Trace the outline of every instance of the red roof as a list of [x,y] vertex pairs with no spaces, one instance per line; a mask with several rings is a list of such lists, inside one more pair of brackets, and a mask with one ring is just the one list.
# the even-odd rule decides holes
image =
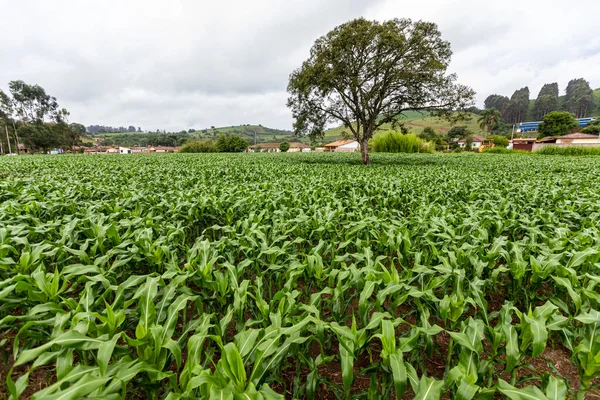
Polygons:
[[600,137],[597,135],[588,134],[582,133],[574,133],[570,134],[561,136],[554,136],[546,137],[540,140],[540,142],[546,142],[555,141],[558,139],[597,139]]
[[558,137],[556,138],[576,139],[597,139],[598,137],[598,135],[589,134],[581,133],[574,133],[570,134]]
[[[487,140],[483,137],[479,136],[473,136],[472,139],[473,142],[484,142],[482,141]],[[457,141],[460,142],[466,142],[466,139],[461,139]]]
[[524,143],[532,142],[536,142],[537,139],[535,138],[516,138],[512,140],[513,144],[515,142],[521,143],[519,142],[526,142]]
[[356,141],[351,139],[350,139],[348,140],[341,140],[330,143],[324,145],[324,147],[337,147],[354,142]]

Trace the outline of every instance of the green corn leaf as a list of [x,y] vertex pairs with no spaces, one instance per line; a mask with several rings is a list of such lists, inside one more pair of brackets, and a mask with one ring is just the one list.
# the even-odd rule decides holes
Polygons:
[[112,378],[108,377],[99,377],[91,375],[85,375],[79,380],[71,384],[71,386],[64,390],[62,390],[47,396],[34,396],[34,400],[73,400],[82,398],[102,387]]
[[533,344],[532,356],[536,357],[543,353],[545,348],[548,337],[545,321],[541,317],[535,318],[530,318],[528,315],[524,315],[525,320],[527,321],[527,325],[526,329],[530,332]]
[[545,394],[549,400],[562,400],[566,399],[567,387],[564,381],[553,376],[548,374],[544,380],[546,381],[545,388]]
[[419,382],[418,387],[414,399],[417,400],[439,400],[443,392],[444,383],[443,381],[439,381],[433,378],[423,376]]
[[390,367],[392,371],[392,375],[397,399],[402,398],[407,386],[408,377],[406,368],[403,359],[402,352],[397,351],[389,356],[389,361]]
[[502,327],[506,342],[505,348],[506,350],[506,371],[511,372],[519,363],[522,356],[519,347],[518,340],[518,336],[516,331],[514,327],[510,325],[505,325]]
[[547,398],[537,387],[533,386],[528,386],[524,388],[517,388],[509,384],[503,380],[499,378],[498,385],[499,391],[507,397],[512,400],[547,400]]
[[101,344],[109,337],[90,338],[76,331],[68,331],[61,335],[55,339],[48,342],[43,345],[36,348],[23,351],[19,356],[15,362],[15,367],[31,361],[42,355],[45,351],[55,345],[62,347],[74,348],[82,350],[94,350],[99,348]]

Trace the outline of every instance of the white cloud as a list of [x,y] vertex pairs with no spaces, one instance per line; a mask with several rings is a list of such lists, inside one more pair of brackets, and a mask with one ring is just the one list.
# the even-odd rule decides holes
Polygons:
[[118,1],[65,0],[58,2],[35,0],[24,2],[0,0],[3,30],[10,33],[1,36],[2,60],[0,87],[6,88],[8,81],[18,79],[41,85],[71,112],[71,120],[86,124],[135,125],[150,129],[202,128],[212,125],[256,123],[279,128],[291,128],[291,115],[285,106],[288,75],[305,59],[314,40],[338,24],[360,16],[382,20],[398,17],[428,20],[438,23],[445,39],[451,41],[455,53],[450,70],[458,73],[460,82],[470,85],[477,91],[479,104],[490,93],[510,94],[516,89],[528,85],[534,97],[544,83],[558,81],[562,90],[571,78],[584,77],[600,87],[600,35],[595,34],[594,20],[600,10],[600,4],[591,0],[578,1],[577,7],[569,7],[559,0],[510,0],[484,3],[473,0],[424,0],[412,3],[395,0],[322,0],[195,1],[141,0]]

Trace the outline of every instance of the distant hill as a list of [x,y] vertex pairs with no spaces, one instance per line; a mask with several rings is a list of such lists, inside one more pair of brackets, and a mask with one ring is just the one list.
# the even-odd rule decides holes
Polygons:
[[202,140],[207,139],[216,139],[220,134],[231,135],[237,135],[247,140],[249,144],[271,142],[294,142],[301,141],[308,142],[308,139],[301,140],[294,135],[292,131],[270,128],[260,125],[251,125],[247,124],[245,125],[222,127],[215,127],[199,129],[192,132],[186,131],[162,133],[158,132],[122,132],[98,133],[93,136],[103,139],[103,143],[107,145],[120,145],[124,146],[147,145],[176,146],[180,145],[190,139]]
[[219,127],[201,129],[192,134],[200,138],[213,138],[220,134],[225,134],[241,136],[249,142],[254,143],[256,137],[256,143],[265,142],[298,141],[293,132],[288,130],[283,130],[270,128],[260,125],[241,125],[237,126]]
[[[461,122],[457,124],[452,124],[447,121],[442,120],[436,117],[432,117],[429,113],[421,113],[413,111],[411,112],[407,112],[402,120],[407,128],[413,133],[420,134],[426,127],[430,127],[439,132],[447,132],[454,126],[467,126],[469,130],[477,134],[481,132],[477,122],[478,115],[470,113],[467,121]],[[344,131],[351,135],[351,132],[347,129],[343,127],[338,127],[327,130],[325,133],[325,142],[344,138]],[[392,130],[391,124],[387,124],[382,126],[381,131]]]

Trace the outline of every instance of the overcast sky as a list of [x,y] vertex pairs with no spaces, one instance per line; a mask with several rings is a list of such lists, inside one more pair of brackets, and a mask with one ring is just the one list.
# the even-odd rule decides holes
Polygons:
[[19,79],[42,86],[71,112],[70,122],[118,126],[131,124],[148,129],[174,130],[259,123],[273,128],[291,129],[292,117],[285,104],[288,75],[305,59],[314,40],[339,24],[358,17],[382,20],[398,17],[428,20],[438,24],[444,38],[451,42],[454,53],[450,71],[458,74],[460,82],[472,86],[477,92],[478,106],[491,92],[510,96],[515,89],[528,85],[534,98],[544,83],[557,81],[562,92],[571,78],[585,77],[594,88],[600,87],[600,28],[597,24],[600,8],[599,0],[513,0],[495,1],[457,0],[255,0],[251,1],[233,0],[210,1],[202,0],[36,0],[0,0],[0,20],[3,30],[0,40],[0,88],[7,90],[8,81]]

